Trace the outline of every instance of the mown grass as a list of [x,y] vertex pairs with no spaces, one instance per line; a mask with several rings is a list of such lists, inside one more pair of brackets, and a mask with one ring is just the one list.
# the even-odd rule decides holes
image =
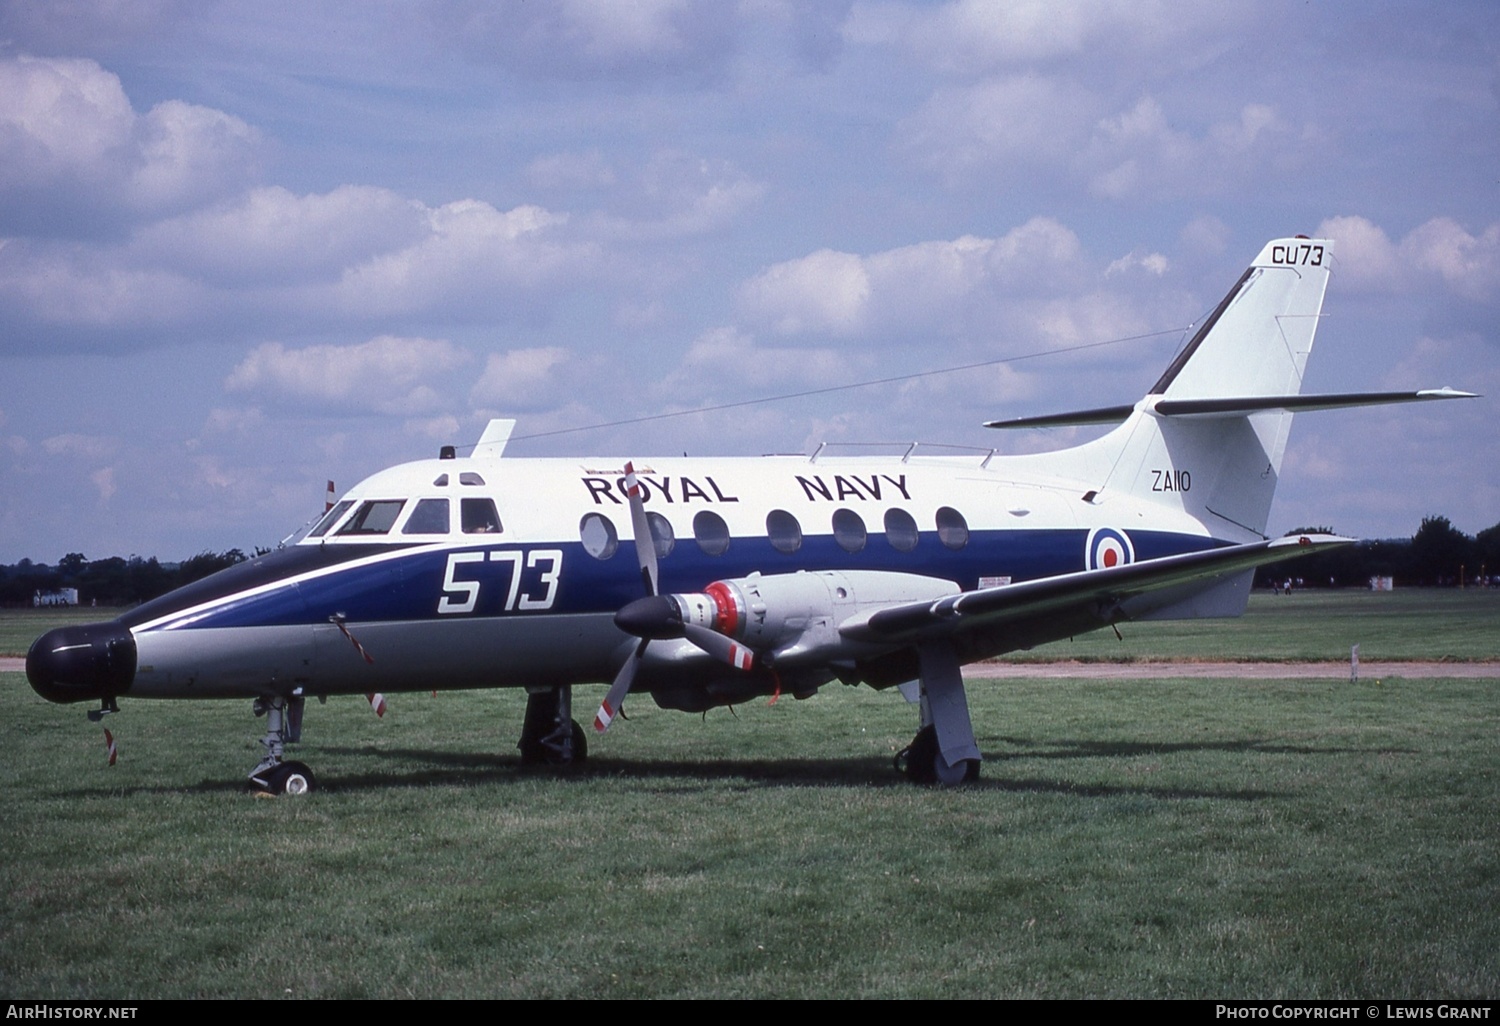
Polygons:
[[109,724],[120,743],[120,764],[106,768],[100,730],[76,707],[48,706],[15,673],[0,674],[5,894],[0,920],[0,991],[11,997],[1185,996],[1222,997],[1493,997],[1500,992],[1500,762],[1496,680],[1010,682],[969,688],[986,774],[978,785],[948,792],[904,785],[889,766],[916,718],[897,696],[834,686],[815,698],[695,716],[664,712],[641,699],[594,750],[588,770],[559,777],[518,769],[513,750],[524,698],[511,692],[395,696],[383,721],[356,697],[309,708],[301,756],[320,773],[325,789],[299,800],[250,798],[239,789],[262,727],[244,703],[126,703]]

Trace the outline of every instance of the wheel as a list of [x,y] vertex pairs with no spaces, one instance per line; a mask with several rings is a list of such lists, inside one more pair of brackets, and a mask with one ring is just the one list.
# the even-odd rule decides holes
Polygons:
[[960,760],[959,764],[951,767],[942,759],[936,737],[935,727],[928,725],[920,730],[909,745],[895,756],[894,764],[897,771],[903,773],[914,783],[954,786],[979,780],[979,760]]
[[306,764],[296,761],[288,761],[275,765],[263,773],[249,778],[252,789],[271,795],[300,795],[316,790],[316,782],[311,770]]

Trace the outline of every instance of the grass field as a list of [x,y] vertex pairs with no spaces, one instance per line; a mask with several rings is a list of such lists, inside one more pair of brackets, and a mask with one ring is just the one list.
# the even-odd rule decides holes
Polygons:
[[[120,764],[106,767],[100,730],[77,708],[44,704],[15,672],[0,674],[5,896],[0,921],[0,991],[10,997],[895,996],[1491,997],[1500,993],[1500,682],[1489,680],[1235,681],[1015,681],[969,688],[986,777],[957,791],[912,788],[895,777],[889,759],[914,731],[914,714],[894,695],[833,686],[807,702],[755,703],[702,717],[660,711],[642,699],[593,751],[588,771],[557,777],[519,770],[513,749],[524,700],[511,692],[395,696],[381,721],[357,698],[310,707],[300,756],[319,772],[326,789],[298,801],[251,798],[239,789],[262,728],[245,703],[129,703],[108,723],[120,743]],[[1436,646],[1463,658],[1495,658],[1494,603],[1475,592],[1475,604],[1446,606],[1438,622],[1479,624]],[[1423,648],[1435,629],[1394,620],[1385,635]],[[1288,630],[1342,615],[1307,603]],[[1192,639],[1175,639],[1153,655],[1185,658]]]

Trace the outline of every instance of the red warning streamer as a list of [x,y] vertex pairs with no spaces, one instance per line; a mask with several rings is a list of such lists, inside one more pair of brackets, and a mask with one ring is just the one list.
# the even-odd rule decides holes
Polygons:
[[343,616],[334,616],[329,619],[338,627],[341,632],[355,647],[367,664],[374,664],[374,659],[354,636],[348,631]]

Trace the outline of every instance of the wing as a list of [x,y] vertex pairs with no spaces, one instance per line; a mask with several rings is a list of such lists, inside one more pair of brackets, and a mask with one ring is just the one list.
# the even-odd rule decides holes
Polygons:
[[1138,618],[1223,585],[1257,566],[1353,543],[1353,539],[1327,535],[1301,535],[1141,561],[1105,569],[1070,573],[1014,584],[959,593],[928,602],[912,602],[864,612],[839,625],[840,634],[851,641],[893,643],[970,639],[975,647],[1002,651],[1041,643],[1125,619]]

